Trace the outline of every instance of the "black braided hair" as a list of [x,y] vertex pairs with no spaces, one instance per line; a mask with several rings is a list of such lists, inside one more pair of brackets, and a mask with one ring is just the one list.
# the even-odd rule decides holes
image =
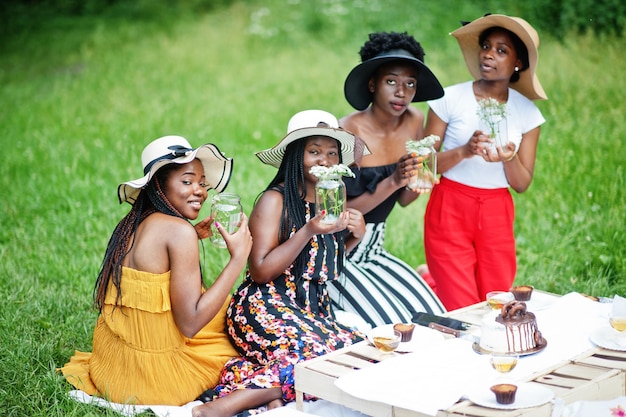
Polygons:
[[[279,245],[289,239],[292,229],[298,230],[306,224],[306,211],[303,202],[306,196],[304,164],[304,152],[308,137],[305,137],[289,144],[286,148],[280,166],[276,175],[271,181],[265,191],[280,189],[283,183],[283,206],[281,216],[281,225],[278,233]],[[295,282],[298,293],[296,297],[300,298],[301,283],[302,277],[307,267],[311,245],[309,241],[295,260],[292,272],[295,278]],[[339,255],[343,257],[344,235],[341,231],[335,234],[338,240],[339,248]],[[338,140],[340,163],[342,162],[341,145]]]
[[146,186],[140,193],[128,214],[120,221],[114,230],[108,243],[100,271],[97,278],[93,295],[95,307],[101,312],[103,307],[107,289],[111,281],[116,288],[117,292],[115,305],[118,306],[121,299],[121,285],[122,265],[123,261],[134,245],[135,233],[140,223],[151,214],[158,212],[188,220],[179,211],[174,208],[165,195],[165,183],[171,171],[180,166],[176,164],[168,164],[158,170]]
[[[303,167],[304,151],[306,143],[306,138],[292,142],[287,146],[277,173],[273,180],[270,183],[266,190],[275,189],[283,182],[283,204],[281,218],[280,228],[278,232],[279,243],[282,243],[289,239],[293,226],[297,231],[304,226],[306,222],[306,214],[304,205],[302,203],[306,196],[305,181],[305,175]],[[303,251],[299,254],[295,261],[294,275],[302,275],[298,271],[304,271],[303,264],[306,264],[306,256],[310,249],[310,244],[307,244]]]
[[520,77],[519,73],[529,68],[529,60],[528,49],[521,39],[513,32],[502,27],[496,26],[485,29],[479,36],[478,43],[481,48],[485,41],[493,32],[500,31],[508,34],[518,57],[522,63],[522,67],[518,71],[514,72],[510,78],[510,82],[513,83],[518,81]]
[[416,58],[424,62],[425,51],[417,40],[406,32],[399,33],[395,32],[377,32],[369,34],[369,39],[362,47],[359,52],[362,61],[365,61],[375,57],[384,52],[396,49],[403,49],[409,52]]

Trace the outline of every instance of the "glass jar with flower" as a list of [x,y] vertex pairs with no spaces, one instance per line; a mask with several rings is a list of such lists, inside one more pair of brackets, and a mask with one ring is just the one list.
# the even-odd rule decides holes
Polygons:
[[318,178],[315,188],[315,203],[316,215],[326,212],[321,222],[327,224],[331,224],[337,221],[341,213],[346,210],[346,192],[345,185],[341,178],[344,176],[354,177],[354,173],[345,164],[339,164],[330,167],[320,166],[314,166],[310,169],[310,173]]
[[440,140],[439,136],[435,135],[429,135],[420,140],[408,140],[406,144],[406,150],[410,153],[415,153],[423,158],[421,167],[417,169],[417,174],[411,177],[408,182],[407,187],[414,191],[423,190],[430,191],[436,182],[437,168],[437,158],[434,144]]
[[478,108],[477,113],[479,117],[479,129],[489,136],[493,141],[491,145],[492,150],[494,153],[497,145],[503,150],[508,142],[507,119],[507,103],[501,103],[497,100],[493,98],[487,98],[478,100]]

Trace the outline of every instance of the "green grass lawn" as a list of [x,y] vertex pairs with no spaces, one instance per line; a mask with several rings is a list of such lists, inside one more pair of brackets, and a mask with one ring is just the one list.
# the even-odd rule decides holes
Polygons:
[[[486,11],[473,3],[450,0],[419,2],[419,13],[407,13],[407,1],[368,2],[345,1],[321,2],[246,1],[205,15],[164,18],[156,22],[114,18],[48,19],[27,33],[16,33],[0,45],[0,187],[2,194],[0,202],[0,408],[5,416],[56,416],[114,415],[93,407],[75,404],[65,396],[70,386],[54,371],[68,360],[74,349],[90,350],[95,311],[91,308],[91,293],[110,232],[130,206],[117,204],[116,185],[141,175],[140,152],[149,141],[166,134],[182,134],[195,146],[212,141],[236,161],[229,191],[240,194],[246,212],[250,212],[254,200],[276,171],[255,159],[254,152],[275,144],[284,134],[289,116],[306,108],[321,108],[341,116],[352,110],[343,97],[343,80],[358,60],[358,50],[370,32],[381,30],[407,31],[421,41],[427,53],[426,61],[445,86],[470,79],[457,44],[448,33],[458,27],[460,19],[472,20]],[[550,100],[537,103],[547,120],[542,129],[534,181],[528,192],[515,196],[519,268],[516,281],[557,293],[575,291],[604,296],[626,293],[625,152],[621,144],[626,136],[622,40],[582,34],[559,41],[542,36],[538,73]],[[423,262],[422,225],[426,197],[422,197],[413,205],[393,211],[388,229],[387,248],[415,266]],[[226,252],[204,243],[204,277],[210,282],[225,263]],[[487,11],[515,13],[514,3],[508,1]]]

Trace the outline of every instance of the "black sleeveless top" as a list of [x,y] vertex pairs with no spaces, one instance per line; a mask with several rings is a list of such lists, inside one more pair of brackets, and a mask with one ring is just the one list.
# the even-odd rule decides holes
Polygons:
[[[374,193],[379,182],[392,175],[396,168],[396,163],[386,165],[374,167],[366,167],[358,168],[353,166],[351,168],[355,175],[355,178],[347,177],[343,179],[346,186],[346,192],[348,199],[359,196],[365,192]],[[379,223],[385,221],[393,208],[403,189],[400,188],[368,213],[364,213],[364,218],[366,223]]]

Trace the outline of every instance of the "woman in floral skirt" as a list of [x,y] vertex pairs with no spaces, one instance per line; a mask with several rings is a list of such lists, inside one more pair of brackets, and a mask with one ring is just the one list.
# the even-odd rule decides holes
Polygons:
[[253,241],[246,278],[236,291],[227,312],[227,328],[233,343],[243,357],[232,361],[226,367],[216,392],[221,397],[245,388],[267,388],[275,390],[277,399],[269,404],[270,409],[295,399],[294,380],[294,366],[299,362],[319,356],[362,340],[364,335],[338,323],[335,319],[327,289],[327,283],[336,279],[342,270],[344,253],[359,242],[365,231],[364,217],[357,210],[349,209],[341,214],[335,223],[329,224],[322,222],[323,214],[316,215],[314,206],[316,177],[310,173],[312,167],[322,166],[329,167],[342,163],[349,164],[354,161],[355,136],[339,127],[333,114],[317,110],[308,110],[296,114],[290,120],[287,135],[273,148],[257,153],[262,162],[278,167],[278,172],[267,188],[260,196],[250,216],[250,225]]

